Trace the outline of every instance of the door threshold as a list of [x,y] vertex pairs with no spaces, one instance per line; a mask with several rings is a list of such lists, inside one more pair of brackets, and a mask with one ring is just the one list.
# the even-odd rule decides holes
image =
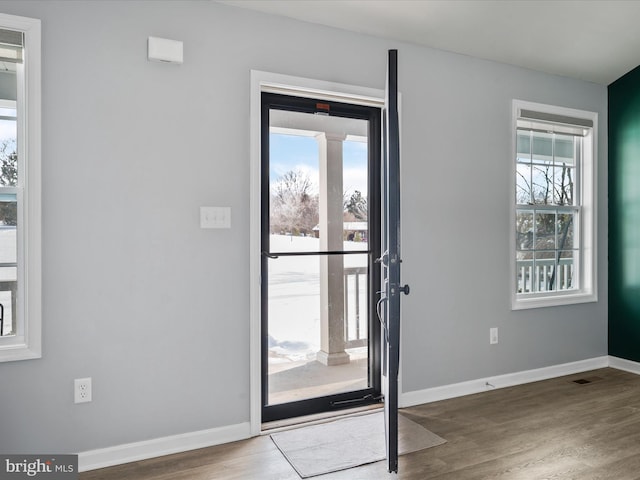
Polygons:
[[384,403],[373,404],[330,412],[326,412],[310,415],[262,423],[261,435],[266,435],[289,429],[330,422],[339,418],[345,418],[369,413],[383,408]]

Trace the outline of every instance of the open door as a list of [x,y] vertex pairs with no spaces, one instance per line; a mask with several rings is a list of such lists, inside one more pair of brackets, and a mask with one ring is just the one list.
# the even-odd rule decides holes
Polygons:
[[383,362],[383,384],[385,403],[385,423],[388,469],[389,473],[398,471],[398,389],[400,326],[400,293],[409,294],[409,285],[400,286],[400,183],[399,160],[400,154],[397,75],[397,50],[389,50],[385,107],[383,114],[382,202],[382,256],[380,260],[382,264],[381,310]]

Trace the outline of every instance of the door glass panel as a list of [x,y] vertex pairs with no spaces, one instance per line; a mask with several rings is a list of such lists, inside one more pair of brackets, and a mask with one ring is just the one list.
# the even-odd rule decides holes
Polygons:
[[[369,387],[368,372],[368,301],[368,281],[367,254],[357,255],[304,256],[286,256],[268,260],[269,276],[269,288],[268,379],[269,391],[268,404],[272,405],[363,389]],[[275,245],[280,241],[289,242],[289,237],[272,236]]]
[[369,349],[369,279],[370,272],[368,182],[368,120],[271,109],[269,113],[269,214],[268,251],[271,257],[266,260],[267,284],[267,391],[266,405],[275,405],[363,390],[371,387]]
[[[279,242],[277,246],[269,245],[270,253],[341,251],[343,238],[356,242],[366,240],[368,229],[367,217],[368,207],[368,152],[367,147],[368,121],[359,119],[313,115],[308,113],[270,110],[269,157],[269,234],[288,236],[291,242]],[[321,241],[304,241],[293,237],[314,238]],[[367,244],[354,248],[367,251]]]

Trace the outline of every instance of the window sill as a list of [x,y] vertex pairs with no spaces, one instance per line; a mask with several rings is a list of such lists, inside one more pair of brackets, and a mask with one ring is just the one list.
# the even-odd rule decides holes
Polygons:
[[512,310],[522,310],[536,308],[560,306],[586,303],[597,302],[598,298],[595,292],[579,292],[557,294],[514,296],[512,299]]
[[27,344],[18,342],[6,343],[0,342],[0,363],[5,362],[24,360],[42,358],[40,347],[31,347]]

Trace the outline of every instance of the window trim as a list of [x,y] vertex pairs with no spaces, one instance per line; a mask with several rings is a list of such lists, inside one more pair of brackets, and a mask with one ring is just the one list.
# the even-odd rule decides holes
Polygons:
[[[514,99],[512,105],[512,115],[511,136],[509,197],[510,211],[510,232],[509,236],[511,309],[516,310],[594,302],[598,301],[597,286],[597,167],[598,113]],[[523,119],[521,111],[536,112],[542,116],[561,117],[584,120],[592,123],[592,127],[585,127],[586,133],[583,143],[582,164],[578,167],[579,185],[577,191],[577,196],[580,213],[578,238],[580,243],[579,250],[578,282],[579,288],[574,290],[517,294],[516,257],[516,244],[515,240],[516,222],[516,202],[515,198],[516,182],[517,130],[519,120]]]
[[19,168],[22,167],[22,182],[18,185],[24,194],[18,206],[18,290],[16,324],[17,335],[0,339],[0,362],[40,358],[42,354],[41,341],[41,319],[42,315],[41,298],[41,126],[41,23],[39,19],[0,14],[0,28],[24,32],[24,82],[18,82],[17,94],[18,114],[17,124],[18,134]]

